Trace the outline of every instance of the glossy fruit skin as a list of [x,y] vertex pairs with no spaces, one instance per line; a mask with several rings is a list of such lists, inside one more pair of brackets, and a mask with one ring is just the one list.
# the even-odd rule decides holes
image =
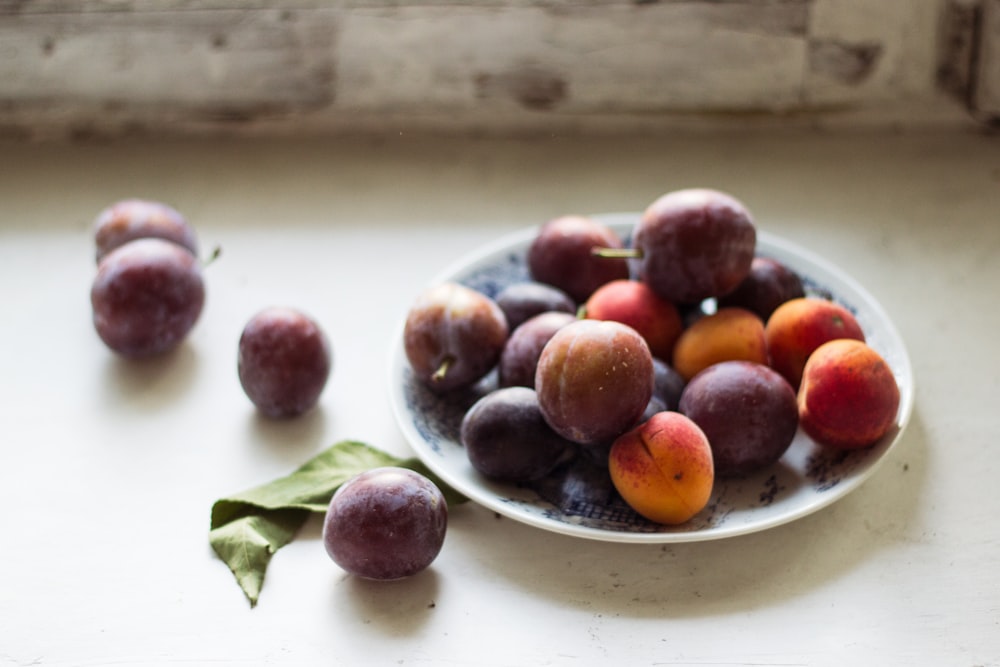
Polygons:
[[865,341],[865,334],[853,314],[845,307],[835,302],[815,297],[805,297],[789,300],[778,307],[767,321],[764,332],[771,366],[786,378],[795,389],[799,387],[806,362],[810,355],[821,345],[832,340],[844,338]]
[[130,241],[142,238],[159,238],[174,242],[185,248],[193,255],[198,256],[199,247],[196,234],[183,215],[172,207],[164,203],[136,198],[118,201],[99,212],[94,222],[94,231],[97,263],[112,250]]
[[612,281],[598,287],[584,305],[583,311],[586,317],[592,319],[617,321],[632,327],[646,340],[654,357],[666,360],[671,359],[673,347],[683,328],[683,323],[678,310],[674,304],[661,298],[644,282],[627,279]]
[[712,314],[701,317],[684,330],[674,347],[672,366],[687,382],[700,371],[715,363],[738,360],[767,364],[769,358],[764,332],[764,324],[757,315],[746,309],[732,307],[720,309]]
[[547,475],[560,463],[572,455],[575,446],[553,431],[542,416],[535,390],[524,387],[509,387],[495,390],[478,400],[464,415],[460,429],[460,438],[472,466],[486,477],[507,482],[528,482],[537,480]]
[[836,449],[857,449],[873,445],[889,432],[896,423],[901,394],[893,372],[883,357],[863,341],[851,339],[838,339],[823,344],[815,350],[806,363],[798,393],[799,420],[804,431],[820,444]]
[[301,311],[284,307],[269,307],[255,314],[246,324],[241,334],[238,345],[237,369],[240,382],[247,396],[262,414],[275,419],[298,417],[316,406],[332,370],[332,353],[328,338],[317,322]]
[[765,365],[750,362],[730,361],[713,365],[696,375],[687,385],[680,400],[679,411],[697,424],[708,438],[712,451],[716,474],[721,477],[734,477],[747,475],[765,468],[779,460],[792,443],[798,430],[798,409],[795,392],[783,377]]
[[559,329],[577,320],[576,316],[569,313],[554,311],[539,314],[531,318],[513,331],[506,342],[498,364],[498,382],[501,387],[521,386],[534,388],[538,360],[545,345]]
[[495,301],[504,313],[511,331],[516,330],[521,324],[535,316],[547,312],[559,312],[575,314],[577,308],[571,297],[561,290],[553,286],[533,281],[526,281],[511,284],[500,291],[495,297]]
[[322,537],[325,548],[331,559],[345,571],[360,577],[376,580],[393,580],[411,576],[425,570],[437,557],[443,545],[447,531],[448,513],[446,501],[440,489],[426,477],[406,468],[387,466],[362,472],[339,487],[333,496],[323,522]]
[[537,367],[535,385],[542,413],[551,427],[564,438],[583,445],[594,445],[609,442],[635,424],[647,406],[652,395],[654,383],[652,356],[644,339],[632,327],[613,321],[579,320],[558,330],[542,350]]
[[749,275],[731,292],[718,299],[718,307],[741,307],[756,313],[765,323],[775,309],[787,301],[805,296],[804,288],[801,278],[796,273],[776,259],[765,257],[755,257],[752,262]]
[[593,255],[594,248],[623,248],[623,241],[611,228],[591,218],[571,215],[553,219],[542,225],[527,251],[527,264],[533,280],[554,286],[568,294],[577,303],[583,303],[599,286],[616,279],[624,279],[630,277],[630,270],[627,260],[620,258],[604,258]]
[[404,350],[416,378],[433,391],[442,393],[468,386],[483,378],[498,362],[509,333],[506,317],[494,300],[475,290],[454,282],[446,282],[428,288],[417,297],[406,318],[403,335]]
[[707,437],[693,421],[678,412],[665,411],[655,414],[648,420],[617,438],[610,449],[608,470],[615,488],[630,507],[649,520],[666,525],[676,525],[688,521],[705,507],[710,499],[715,477],[712,453]]
[[642,255],[638,267],[638,276],[664,299],[676,304],[691,304],[710,298],[723,296],[736,288],[749,273],[756,247],[756,229],[751,215],[743,204],[728,194],[709,189],[693,188],[667,193],[649,205],[635,229],[633,245]]
[[129,242],[108,253],[100,262],[90,292],[94,326],[102,341],[114,352],[130,358],[143,358],[165,353],[175,348],[184,340],[199,318],[205,302],[205,287],[199,262],[189,251],[174,243],[154,237]]

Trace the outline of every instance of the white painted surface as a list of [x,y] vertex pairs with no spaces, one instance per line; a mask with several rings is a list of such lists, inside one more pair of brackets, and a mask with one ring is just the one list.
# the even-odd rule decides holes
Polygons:
[[[1000,283],[1000,158],[996,138],[966,134],[731,134],[678,137],[449,141],[400,136],[333,140],[144,142],[64,145],[4,144],[0,149],[0,402],[4,435],[0,449],[0,665],[594,665],[1000,665],[1000,540],[996,411],[1000,365],[995,287]],[[900,446],[867,484],[830,508],[779,529],[723,541],[662,547],[597,543],[548,534],[467,504],[453,512],[445,547],[430,571],[405,582],[375,586],[343,575],[323,553],[316,523],[274,557],[258,607],[253,610],[207,543],[209,508],[216,498],[283,475],[323,447],[344,438],[358,438],[401,455],[410,451],[390,417],[385,381],[392,333],[420,286],[451,260],[491,239],[562,213],[640,209],[664,191],[689,185],[719,186],[747,201],[761,227],[821,253],[864,284],[882,302],[907,341],[917,382],[915,416]],[[89,222],[103,206],[126,195],[161,198],[183,210],[198,227],[204,246],[222,245],[224,255],[208,269],[207,307],[189,342],[168,360],[140,365],[121,362],[102,347],[91,327],[87,294],[94,269]],[[277,425],[259,420],[240,390],[235,371],[236,340],[247,317],[271,302],[302,306],[325,324],[335,349],[335,372],[318,411],[298,421]]]

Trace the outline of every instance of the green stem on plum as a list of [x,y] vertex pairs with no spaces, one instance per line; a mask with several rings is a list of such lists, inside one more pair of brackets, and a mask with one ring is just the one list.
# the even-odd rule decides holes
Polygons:
[[453,356],[447,356],[431,376],[431,381],[438,382],[443,381],[450,367],[455,360]]
[[602,258],[617,259],[621,258],[628,259],[641,259],[643,256],[642,250],[637,248],[608,248],[596,247],[592,249],[591,254]]
[[215,246],[209,256],[202,261],[202,267],[204,268],[208,266],[218,259],[222,252],[221,246]]

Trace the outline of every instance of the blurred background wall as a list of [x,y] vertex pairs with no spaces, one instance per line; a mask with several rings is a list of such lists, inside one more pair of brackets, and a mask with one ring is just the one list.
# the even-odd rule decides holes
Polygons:
[[1000,115],[1000,0],[296,0],[0,0],[0,133],[21,136],[117,134],[135,132],[296,132],[375,131],[520,132],[578,129],[589,131],[740,124],[923,126],[945,124],[992,125]]

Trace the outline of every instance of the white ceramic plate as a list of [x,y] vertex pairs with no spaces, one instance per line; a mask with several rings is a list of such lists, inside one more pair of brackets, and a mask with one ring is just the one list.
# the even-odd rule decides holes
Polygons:
[[[474,401],[496,386],[495,372],[469,390],[442,397],[430,392],[412,376],[402,345],[402,324],[390,355],[390,401],[401,430],[422,461],[444,481],[474,501],[505,516],[545,530],[585,538],[615,542],[666,543],[717,539],[765,530],[800,518],[827,506],[862,485],[899,440],[912,412],[913,382],[910,362],[901,336],[878,302],[857,282],[821,257],[758,229],[757,254],[780,260],[800,275],[809,294],[826,296],[848,307],[856,315],[869,343],[890,363],[902,393],[896,425],[878,444],[860,451],[836,452],[821,448],[800,430],[780,462],[760,473],[740,480],[717,480],[708,507],[680,527],[653,524],[634,513],[613,491],[606,479],[597,479],[587,470],[573,470],[533,489],[489,481],[473,469],[457,436],[462,417]],[[525,261],[526,251],[538,227],[508,235],[457,261],[432,282],[458,281],[494,297],[505,285],[529,279]],[[628,240],[639,214],[595,215]]]

